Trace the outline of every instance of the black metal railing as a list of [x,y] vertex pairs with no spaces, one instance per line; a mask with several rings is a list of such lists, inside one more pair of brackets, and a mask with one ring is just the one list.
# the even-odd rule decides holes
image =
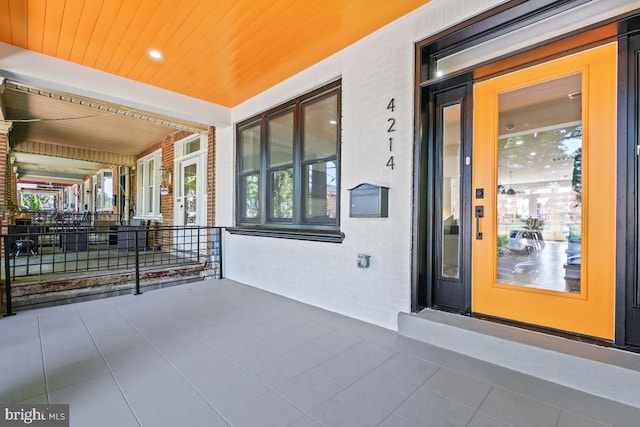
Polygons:
[[42,225],[57,224],[67,226],[77,225],[90,226],[99,226],[107,224],[124,224],[126,221],[119,214],[106,211],[104,212],[74,212],[51,210],[34,210],[32,211],[23,211],[16,215],[15,221],[16,225]]
[[187,266],[201,266],[212,272],[208,277],[222,277],[222,228],[214,227],[182,226],[163,227],[150,225],[113,225],[105,227],[82,226],[77,224],[69,225],[32,225],[9,226],[7,234],[1,235],[4,249],[2,271],[2,276],[5,282],[6,315],[12,314],[12,287],[24,284],[55,282],[75,274],[84,277],[112,274],[135,275],[135,294],[140,293],[140,281],[144,270],[173,270]]

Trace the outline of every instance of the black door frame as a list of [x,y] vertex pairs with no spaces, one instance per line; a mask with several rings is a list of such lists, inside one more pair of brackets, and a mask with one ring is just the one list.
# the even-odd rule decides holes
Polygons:
[[[488,78],[473,74],[483,63],[442,80],[435,77],[435,65],[438,58],[449,55],[585,2],[587,0],[512,0],[424,40],[416,43],[415,98],[413,244],[412,265],[412,311],[416,312],[425,307],[435,307],[432,276],[434,230],[433,226],[434,172],[432,167],[434,160],[433,144],[434,106],[431,93],[466,84],[470,87],[474,80]],[[617,20],[611,20],[514,53],[510,57],[608,25],[610,32],[607,40],[618,40],[618,57],[617,192],[615,335],[614,342],[617,346],[640,350],[640,239],[637,235],[640,231],[640,196],[638,192],[640,183],[640,108],[640,52],[640,25],[640,10]],[[462,303],[459,311],[470,313],[470,300]],[[590,41],[587,43],[603,43],[603,39]],[[469,203],[473,195],[467,194]]]
[[[418,261],[420,268],[418,289],[423,291],[417,297],[418,307],[432,307],[464,313],[471,312],[471,240],[470,236],[471,222],[471,165],[466,163],[467,158],[471,159],[472,111],[472,90],[471,75],[463,75],[421,87],[420,108],[426,125],[421,134],[421,143],[416,145],[416,156],[421,159],[420,168],[417,174],[422,188],[417,197],[423,219],[419,225],[418,236],[420,258],[422,262]],[[441,122],[442,105],[461,104],[461,117],[460,140],[462,150],[459,161],[461,181],[460,186],[461,203],[460,210],[460,258],[459,279],[441,279],[438,267],[442,259],[441,246],[437,240],[442,231],[441,219],[442,205],[441,183],[443,154],[442,149],[442,129],[436,124]]]
[[[467,95],[463,112],[467,151],[471,157],[472,115],[472,85],[474,81],[474,70],[463,70],[445,78],[435,78],[436,63],[439,58],[459,51],[555,14],[590,0],[511,0],[464,22],[443,31],[416,44],[415,90],[414,149],[414,184],[412,274],[412,293],[411,308],[414,313],[424,308],[437,306],[434,293],[435,273],[433,269],[435,256],[434,235],[434,209],[440,208],[434,192],[438,164],[434,150],[436,142],[434,95],[463,86],[467,86]],[[466,289],[458,293],[458,300],[456,304],[446,303],[446,309],[467,313],[471,312],[471,239],[462,258],[462,263],[468,263],[463,283]],[[469,166],[468,171],[467,194],[463,199],[468,211],[462,221],[471,222],[471,171]]]
[[640,243],[638,235],[640,231],[639,212],[640,197],[638,193],[640,181],[640,121],[640,59],[640,16],[620,22],[619,53],[618,120],[618,186],[616,264],[617,283],[616,294],[616,318],[615,343],[620,346],[640,351],[640,273],[639,257]]

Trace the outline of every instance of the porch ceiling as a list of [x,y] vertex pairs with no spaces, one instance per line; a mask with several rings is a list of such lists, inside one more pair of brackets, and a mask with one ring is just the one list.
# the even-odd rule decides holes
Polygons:
[[179,130],[200,133],[207,132],[209,126],[149,113],[102,101],[67,93],[37,88],[13,81],[0,79],[0,118],[12,125],[9,135],[12,164],[20,181],[62,184],[73,184],[82,182],[85,177],[110,164],[131,166],[135,164],[135,155]]
[[[42,1],[0,0],[0,41],[150,85],[228,107],[234,106],[327,57],[424,4],[430,0],[328,0],[313,2],[306,0],[234,0],[216,1],[194,0],[144,0],[140,1],[104,0]],[[159,49],[163,59],[155,60],[149,56],[150,49]]]
[[[136,1],[108,0],[42,1],[0,0],[0,41],[18,47],[221,106],[232,107],[333,54],[430,0],[326,0],[318,3],[305,0],[244,0],[222,1],[188,0],[146,0]],[[6,80],[3,88],[0,80],[0,122],[7,121],[11,124],[10,141],[12,151],[77,159],[101,163],[130,164],[133,156],[179,129],[206,132],[207,126],[175,119],[58,91],[45,87],[33,87],[31,83]],[[150,49],[159,49],[163,58],[157,61],[149,56]],[[40,169],[55,168],[47,161],[40,163]]]

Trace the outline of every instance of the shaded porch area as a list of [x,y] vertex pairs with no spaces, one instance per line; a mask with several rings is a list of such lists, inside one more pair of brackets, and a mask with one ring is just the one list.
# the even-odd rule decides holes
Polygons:
[[250,287],[227,279],[203,281],[135,296],[131,295],[24,312],[0,321],[0,403],[69,403],[71,426],[412,426],[596,426],[636,426],[640,409],[631,407],[405,337],[384,329]]

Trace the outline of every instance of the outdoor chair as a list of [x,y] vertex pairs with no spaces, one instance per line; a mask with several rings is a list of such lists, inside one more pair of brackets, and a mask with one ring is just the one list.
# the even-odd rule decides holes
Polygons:
[[35,242],[31,239],[26,238],[24,239],[19,239],[14,241],[15,257],[19,256],[21,252],[29,253],[35,257],[37,255],[35,251]]

